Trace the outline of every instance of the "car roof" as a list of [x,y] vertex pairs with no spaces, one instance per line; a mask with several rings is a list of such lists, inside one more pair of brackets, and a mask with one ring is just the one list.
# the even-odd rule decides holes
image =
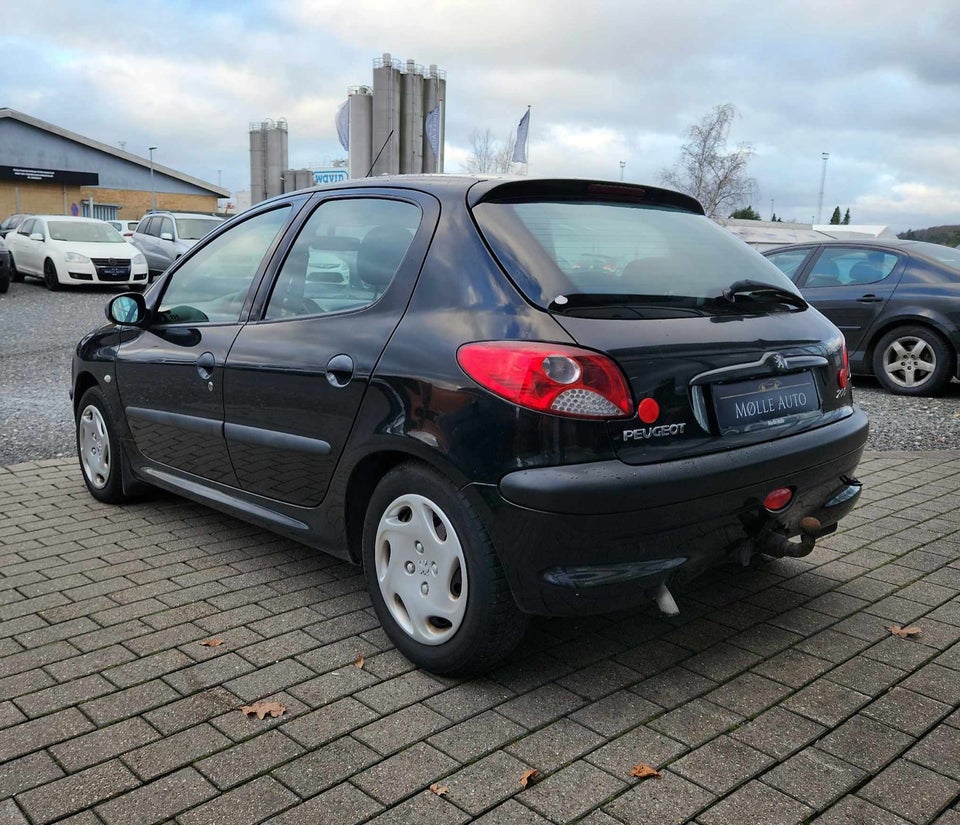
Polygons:
[[41,219],[45,221],[56,220],[67,220],[75,222],[84,222],[109,223],[109,221],[96,218],[92,218],[83,216],[75,216],[48,214],[35,214],[25,216],[31,218]]
[[[696,199],[678,192],[653,186],[594,179],[535,177],[511,175],[423,174],[419,175],[391,175],[354,179],[311,187],[298,192],[305,193],[363,188],[404,188],[433,193],[439,196],[466,198],[468,194],[471,206],[491,197],[495,191],[497,196],[574,199],[579,196],[594,199],[599,195],[615,200],[634,202],[646,200],[659,204],[674,206],[701,215],[705,212]],[[291,192],[269,200],[280,200],[299,193]]]
[[764,250],[762,254],[766,254],[798,248],[806,248],[816,246],[852,246],[886,248],[905,249],[924,242],[895,238],[857,238],[835,239],[827,239],[786,244]]

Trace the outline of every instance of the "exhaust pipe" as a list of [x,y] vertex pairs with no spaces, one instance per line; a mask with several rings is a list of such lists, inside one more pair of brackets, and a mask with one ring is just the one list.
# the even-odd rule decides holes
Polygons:
[[770,531],[766,531],[755,538],[755,542],[757,551],[769,556],[777,558],[789,557],[796,558],[804,557],[812,552],[822,527],[821,522],[813,517],[805,517],[800,522],[800,542],[796,543],[781,534]]
[[658,607],[663,615],[668,616],[675,616],[679,614],[679,609],[674,598],[667,587],[666,582],[661,582],[654,597]]

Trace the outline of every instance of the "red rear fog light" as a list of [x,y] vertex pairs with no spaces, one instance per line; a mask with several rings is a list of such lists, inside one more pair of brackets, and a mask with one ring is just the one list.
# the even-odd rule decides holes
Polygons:
[[793,491],[789,488],[778,488],[768,493],[763,502],[764,508],[771,512],[776,512],[784,509],[791,501],[793,497]]

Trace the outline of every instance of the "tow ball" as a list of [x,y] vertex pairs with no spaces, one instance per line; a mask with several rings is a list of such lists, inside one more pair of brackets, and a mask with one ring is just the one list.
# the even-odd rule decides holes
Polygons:
[[756,550],[766,555],[777,558],[790,557],[796,558],[803,557],[811,553],[822,528],[821,522],[817,518],[807,516],[800,521],[800,542],[792,541],[782,534],[767,530],[755,537],[754,541]]

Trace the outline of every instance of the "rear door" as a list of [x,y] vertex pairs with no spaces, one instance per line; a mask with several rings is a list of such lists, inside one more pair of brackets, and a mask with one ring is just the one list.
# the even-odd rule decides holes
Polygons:
[[824,245],[799,283],[806,299],[831,320],[843,332],[850,353],[859,353],[865,344],[867,333],[896,288],[903,271],[904,256],[889,250],[866,246],[846,245]]
[[262,303],[261,321],[244,326],[230,352],[225,371],[225,428],[227,444],[242,487],[250,492],[297,505],[314,506],[322,501],[380,355],[401,318],[417,278],[439,215],[438,203],[430,197],[416,192],[365,191],[361,194],[329,193],[317,196],[312,211],[271,282],[266,281],[257,302]]

